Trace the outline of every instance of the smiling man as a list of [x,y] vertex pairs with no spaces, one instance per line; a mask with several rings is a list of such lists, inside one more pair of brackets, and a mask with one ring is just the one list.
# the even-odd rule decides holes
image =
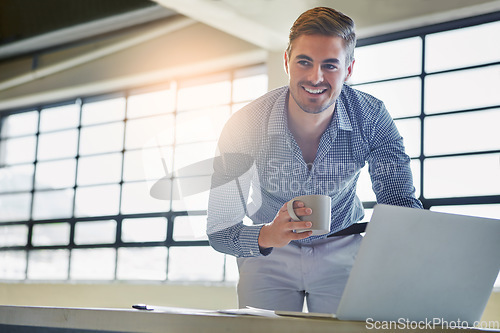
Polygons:
[[[360,171],[367,161],[374,190],[378,203],[421,208],[421,203],[415,198],[409,158],[405,153],[402,139],[383,103],[374,97],[351,88],[344,83],[352,74],[354,63],[354,49],[356,41],[353,20],[332,8],[318,7],[305,12],[295,22],[290,31],[289,42],[284,61],[290,84],[270,92],[238,111],[227,123],[220,137],[218,146],[221,157],[215,161],[209,205],[207,232],[211,245],[217,250],[237,257],[240,276],[238,287],[239,307],[250,306],[274,310],[302,311],[305,299],[310,312],[335,313],[362,238],[359,234],[335,235],[364,217],[362,204],[356,195],[356,185]],[[287,203],[296,196],[309,194],[328,195],[331,199],[331,214],[330,233],[320,236],[311,236],[311,232],[295,232],[310,227],[310,221],[293,221],[286,209]],[[301,202],[294,202],[294,211],[297,216],[308,216],[313,212]],[[242,223],[246,216],[252,223]]]

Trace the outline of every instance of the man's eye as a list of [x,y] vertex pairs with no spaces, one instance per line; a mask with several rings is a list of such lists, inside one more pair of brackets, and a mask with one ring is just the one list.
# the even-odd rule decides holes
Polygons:
[[297,62],[299,63],[297,64],[303,65],[301,66],[306,66],[310,65],[310,62],[305,60],[301,60]]
[[337,68],[337,66],[332,64],[325,64],[323,67],[328,70],[336,70]]

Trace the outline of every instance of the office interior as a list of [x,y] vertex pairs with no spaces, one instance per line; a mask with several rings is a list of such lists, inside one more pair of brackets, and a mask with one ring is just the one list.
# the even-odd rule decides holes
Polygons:
[[[236,295],[237,271],[235,259],[210,249],[204,230],[209,173],[200,163],[213,157],[217,136],[227,119],[245,104],[274,88],[288,84],[283,62],[289,27],[302,11],[317,6],[331,6],[352,17],[357,24],[358,42],[354,74],[349,84],[384,100],[403,137],[410,156],[417,195],[427,209],[500,219],[500,93],[500,45],[495,41],[500,34],[500,1],[494,0],[314,0],[192,0],[22,1],[4,0],[0,4],[0,244],[0,304],[67,307],[128,308],[137,303],[201,309],[229,309],[237,307]],[[500,320],[500,278],[496,283],[483,316],[484,320]],[[357,192],[365,205],[367,222],[375,202],[366,172],[361,177]],[[159,198],[150,195],[151,187],[162,180],[166,189]]]

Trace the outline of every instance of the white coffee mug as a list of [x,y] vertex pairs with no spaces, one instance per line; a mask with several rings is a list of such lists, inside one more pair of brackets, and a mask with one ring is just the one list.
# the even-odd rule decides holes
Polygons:
[[[302,195],[294,198],[287,203],[287,209],[290,216],[294,221],[312,221],[312,228],[296,230],[297,233],[301,232],[312,231],[312,235],[322,235],[330,232],[331,216],[331,197],[324,195]],[[298,217],[295,213],[293,206],[295,201],[300,201],[304,203],[305,207],[312,208],[312,214],[310,215]]]

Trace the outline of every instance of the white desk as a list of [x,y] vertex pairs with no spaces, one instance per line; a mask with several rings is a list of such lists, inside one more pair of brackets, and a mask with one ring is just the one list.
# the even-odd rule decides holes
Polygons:
[[[349,332],[356,333],[364,331],[384,332],[384,330],[367,329],[364,322],[353,322],[330,319],[320,319],[285,317],[274,318],[240,315],[231,315],[214,313],[202,314],[177,314],[126,309],[96,309],[10,306],[0,306],[0,332],[18,333],[37,332],[36,326],[45,333],[80,332],[139,332],[163,332],[167,333],[176,332],[188,333],[193,332],[236,332],[241,333],[252,332],[261,333],[284,332],[288,333],[301,332],[313,333],[318,332]],[[461,329],[460,332],[479,332],[475,329]],[[456,332],[457,330],[451,330],[436,329],[437,332]],[[403,332],[406,330],[397,330]]]

